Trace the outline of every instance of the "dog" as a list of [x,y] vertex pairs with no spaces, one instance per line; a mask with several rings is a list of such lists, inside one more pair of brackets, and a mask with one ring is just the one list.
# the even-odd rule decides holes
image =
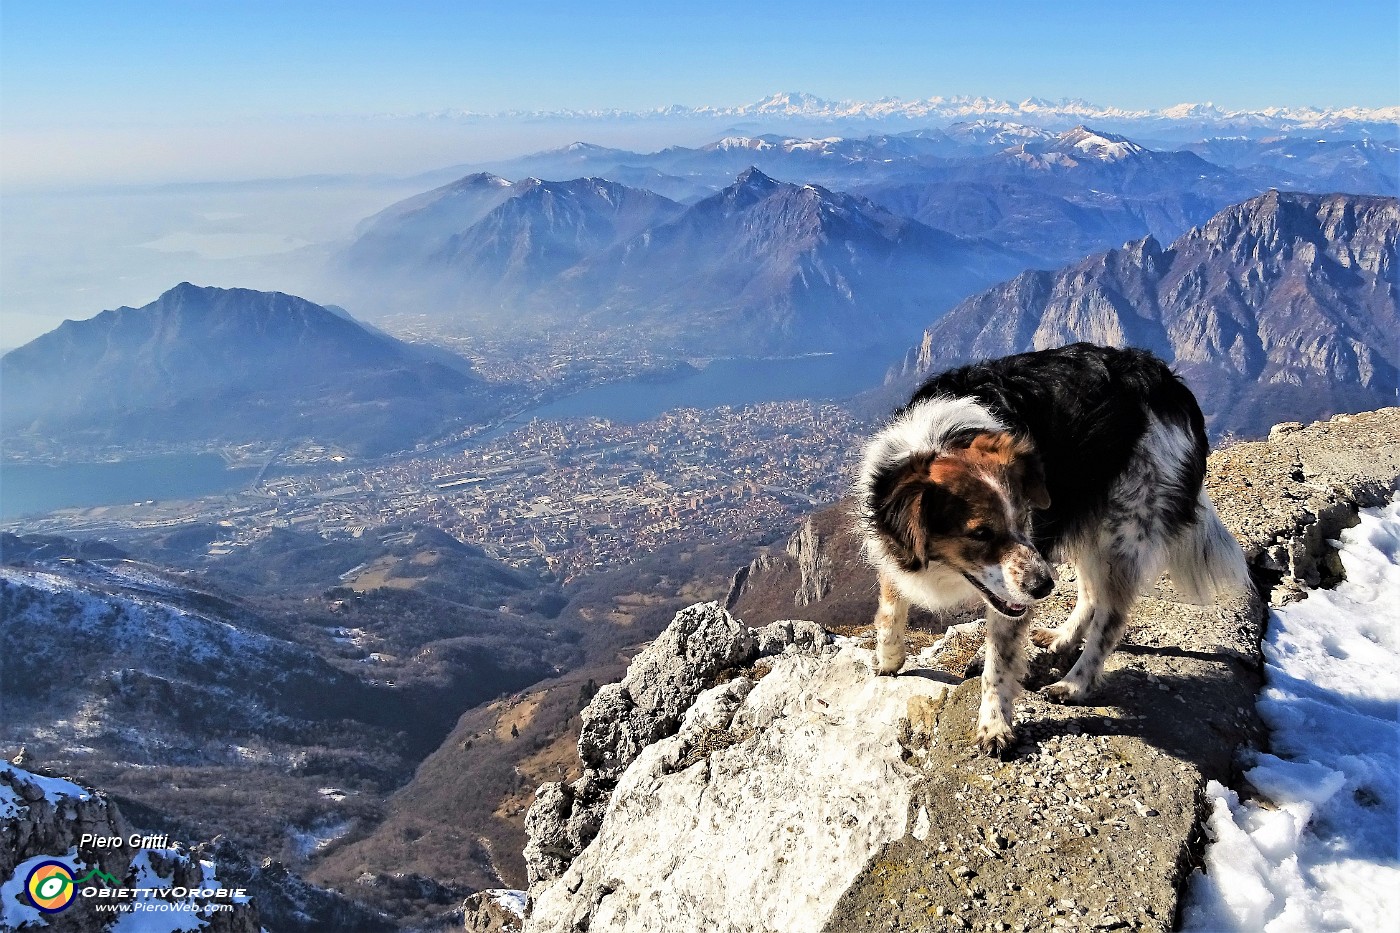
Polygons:
[[[1025,637],[1065,658],[1082,645],[1081,655],[1061,680],[1043,690],[1055,702],[1080,703],[1095,688],[1106,659],[1123,636],[1133,604],[1166,570],[1183,599],[1204,605],[1249,587],[1244,552],[1221,522],[1203,486],[1208,445],[1202,413],[1194,395],[1163,361],[1146,351],[1077,344],[971,364],[930,378],[865,446],[856,484],[857,520],[866,558],[879,574],[875,671],[894,676],[904,664],[907,615],[911,602],[935,610],[981,601],[989,608],[977,742],[983,752],[999,756],[1014,743],[1013,708],[1026,667]],[[1077,568],[1078,599],[1070,616],[1057,628],[1031,628],[1034,605],[1052,593],[1056,581],[1051,559],[1069,561]]]

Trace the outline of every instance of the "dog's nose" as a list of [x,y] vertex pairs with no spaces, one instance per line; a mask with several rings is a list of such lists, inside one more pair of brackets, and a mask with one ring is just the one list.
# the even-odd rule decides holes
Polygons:
[[1036,599],[1043,599],[1052,593],[1054,588],[1054,581],[1047,575],[1042,575],[1036,579],[1027,591],[1029,595]]

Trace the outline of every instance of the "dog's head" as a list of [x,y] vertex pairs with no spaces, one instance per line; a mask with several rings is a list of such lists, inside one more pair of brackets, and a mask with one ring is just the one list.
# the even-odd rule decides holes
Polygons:
[[868,528],[878,536],[887,556],[905,572],[917,573],[935,565],[962,575],[995,611],[1014,618],[1024,614],[1029,605],[1053,591],[1052,569],[1030,541],[1031,511],[1050,506],[1043,472],[1033,444],[1027,439],[998,431],[976,433],[936,453],[916,453],[897,461],[881,464],[870,477],[865,505]]

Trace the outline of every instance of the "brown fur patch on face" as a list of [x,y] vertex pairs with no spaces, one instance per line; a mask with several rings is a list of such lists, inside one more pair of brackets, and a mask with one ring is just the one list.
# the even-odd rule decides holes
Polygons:
[[934,458],[931,454],[915,456],[878,474],[874,481],[871,517],[892,556],[905,570],[917,571],[927,562],[927,537],[923,516],[927,510],[934,507],[941,494],[927,482],[929,468]]
[[[1021,533],[1028,507],[1043,508],[1048,502],[1037,456],[1029,441],[1006,432],[976,434],[966,447],[946,451],[936,457],[930,454],[916,456],[876,477],[871,515],[893,558],[907,571],[918,571],[934,560],[962,569],[996,562]],[[1009,522],[1001,488],[1010,496],[1015,514]]]
[[1046,509],[1050,503],[1042,466],[1034,445],[1028,438],[1004,432],[978,434],[968,446],[964,455],[970,462],[990,471],[1003,482],[1016,501],[1018,509],[1023,503],[1033,509]]
[[1003,497],[994,484],[989,471],[974,457],[966,457],[959,451],[934,462],[928,472],[929,481],[961,505],[954,521],[927,527],[927,548],[930,558],[961,570],[998,562],[1003,549],[1010,544],[1016,530],[1009,525]]

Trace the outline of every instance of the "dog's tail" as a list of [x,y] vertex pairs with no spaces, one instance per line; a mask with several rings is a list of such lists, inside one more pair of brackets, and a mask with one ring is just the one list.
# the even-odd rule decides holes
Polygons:
[[1175,588],[1186,602],[1201,605],[1209,605],[1221,599],[1246,595],[1252,585],[1243,551],[1229,530],[1225,527],[1207,493],[1203,488],[1198,494],[1196,521],[1183,532],[1173,545],[1169,560],[1168,571]]

